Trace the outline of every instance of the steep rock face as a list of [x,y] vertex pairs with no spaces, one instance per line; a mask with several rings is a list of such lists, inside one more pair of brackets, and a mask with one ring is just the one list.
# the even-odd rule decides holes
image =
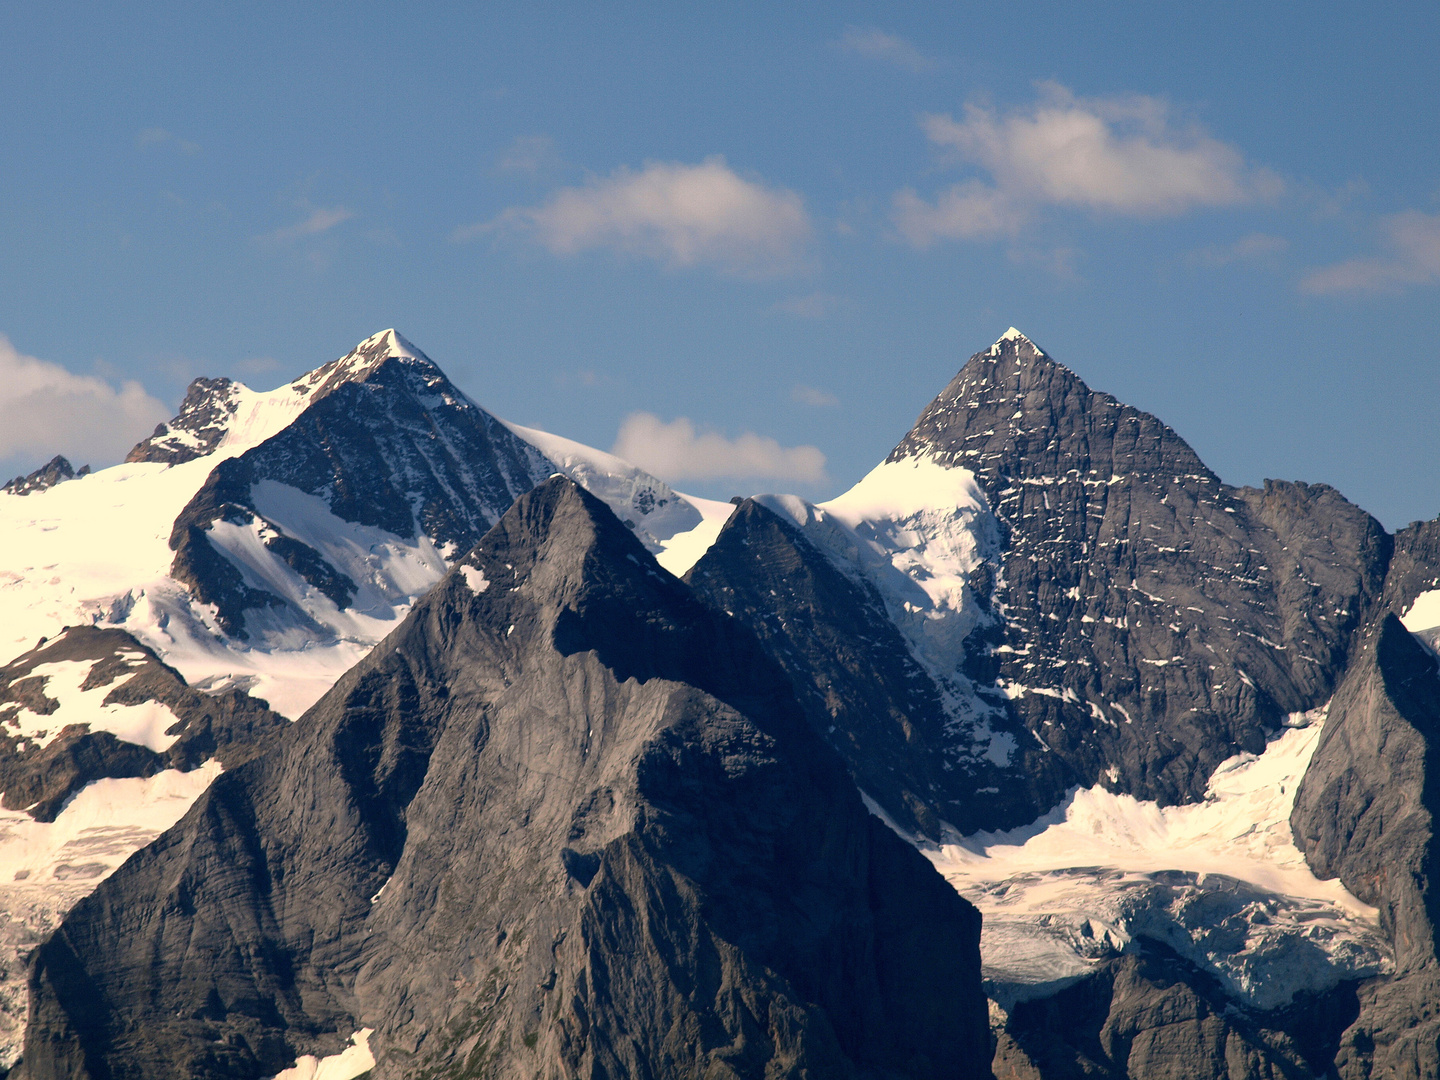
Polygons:
[[176,417],[169,422],[157,425],[152,435],[132,448],[125,460],[130,463],[145,462],[177,464],[196,459],[214,451],[227,432],[229,423],[237,411],[238,386],[229,379],[200,377],[192,380]]
[[1291,821],[1295,837],[1318,876],[1337,877],[1353,894],[1379,908],[1381,923],[1395,946],[1395,974],[1363,988],[1361,1017],[1348,1034],[1339,1064],[1342,1077],[1430,1077],[1440,1074],[1440,968],[1436,958],[1436,928],[1440,923],[1440,899],[1432,883],[1436,868],[1435,814],[1440,802],[1440,769],[1435,748],[1440,737],[1440,685],[1435,660],[1391,613],[1370,634],[1335,697],[1324,734],[1299,791]]
[[[978,816],[973,805],[976,786],[989,787],[992,806],[1017,803],[1010,816],[1024,816],[1064,778],[1046,775],[1054,760],[1026,746],[1028,768],[1018,783],[1004,766],[1009,761],[989,761],[990,771],[947,769],[945,747],[956,738],[937,685],[910,652],[873,585],[842,573],[793,523],[752,500],[743,501],[712,546],[685,578],[698,594],[743,621],[789,675],[813,728],[839,752],[860,786],[902,829],[935,840],[941,837],[941,820],[968,832],[994,817],[994,810]],[[1029,735],[1015,725],[1012,744]]]
[[1161,946],[1149,942],[1141,949],[1109,962],[1089,976],[1048,999],[1018,1004],[999,1026],[994,1067],[997,1080],[1065,1080],[1082,1077],[1107,1080],[1286,1080],[1329,1075],[1343,1028],[1353,1020],[1357,1009],[1353,985],[1298,1001],[1286,1009],[1265,1013],[1241,1009],[1210,979]]
[[[213,696],[197,692],[149,649],[123,630],[73,626],[0,669],[0,788],[5,808],[26,811],[38,821],[52,821],[68,799],[89,783],[104,778],[146,777],[170,768],[188,771],[215,757],[230,768],[257,754],[267,736],[287,723],[261,701],[231,688]],[[52,685],[70,675],[64,695]]]
[[[1397,615],[1405,616],[1417,599],[1424,594],[1440,588],[1440,518],[1426,522],[1416,522],[1396,533],[1394,537],[1394,552],[1385,584],[1384,607]],[[1421,632],[1432,628],[1422,625],[1408,625],[1414,631]]]
[[783,674],[764,658],[753,637],[664,572],[602,504],[568,481],[554,478],[523,498],[410,616],[265,755],[221,777],[183,820],[80,903],[35,959],[32,1017],[20,1074],[31,1077],[268,1076],[306,1052],[332,1052],[358,1027],[374,1028],[375,1076],[988,1076],[988,1034],[979,984],[978,915],[912,850],[865,812],[840,763],[808,729]]
[[437,366],[392,331],[369,339],[345,357],[318,368],[296,386],[308,393],[311,404],[281,431],[237,457],[222,461],[176,519],[169,544],[176,553],[171,576],[188,586],[199,602],[216,604],[217,620],[224,631],[245,638],[245,610],[284,606],[285,600],[244,570],[245,560],[213,544],[213,527],[220,521],[243,528],[308,585],[344,609],[356,590],[356,581],[257,507],[256,485],[266,482],[322,499],[330,514],[344,522],[373,527],[406,541],[423,535],[443,551],[468,550],[516,498],[553,470],[543,456],[453,387]]
[[[1230,488],[1220,483],[1176,433],[1156,419],[1091,389],[1015,331],[969,361],[891,454],[891,462],[920,458],[973,472],[1004,532],[1003,554],[971,577],[976,594],[992,616],[967,642],[967,661],[978,685],[998,681],[1011,699],[1010,707],[1061,767],[1050,770],[1063,784],[1097,784],[1165,804],[1199,799],[1215,766],[1237,752],[1258,753],[1285,714],[1315,708],[1332,693],[1356,629],[1382,589],[1391,541],[1377,522],[1325,486],[1268,482],[1263,490]],[[1041,811],[1060,794],[1059,788],[1040,800]]]

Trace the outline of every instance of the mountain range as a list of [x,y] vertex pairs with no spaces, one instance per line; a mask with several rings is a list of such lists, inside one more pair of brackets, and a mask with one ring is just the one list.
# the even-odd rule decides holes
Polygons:
[[198,378],[178,412],[114,467],[91,472],[59,458],[1,492],[0,864],[0,1064],[17,1077],[627,1077],[1374,1078],[1440,1076],[1440,1001],[1431,742],[1440,735],[1440,520],[1391,533],[1331,487],[1295,482],[1229,487],[1162,421],[1096,391],[1013,329],[966,363],[884,461],[845,494],[822,504],[770,493],[722,504],[686,495],[612,455],[494,418],[392,329],[273,392]]

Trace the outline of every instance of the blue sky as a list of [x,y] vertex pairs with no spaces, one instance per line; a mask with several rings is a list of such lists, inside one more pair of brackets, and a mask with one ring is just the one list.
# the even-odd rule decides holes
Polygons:
[[492,412],[607,448],[617,445],[697,494],[789,489],[817,498],[846,488],[889,450],[965,359],[1014,324],[1091,384],[1166,419],[1232,484],[1272,477],[1330,482],[1393,528],[1440,512],[1434,437],[1440,400],[1440,8],[1433,4],[1009,4],[303,5],[8,5],[0,14],[7,59],[0,114],[0,471],[15,473],[57,453],[106,465],[173,408],[192,376],[225,374],[267,388],[338,355],[375,330],[395,325]]

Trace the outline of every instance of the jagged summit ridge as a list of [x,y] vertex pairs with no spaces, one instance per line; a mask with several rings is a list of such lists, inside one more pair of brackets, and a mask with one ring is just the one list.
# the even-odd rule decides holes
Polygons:
[[344,385],[368,381],[390,360],[400,361],[417,374],[421,385],[439,393],[459,395],[436,364],[391,327],[367,338],[344,356],[324,364],[273,391],[259,392],[226,377],[194,379],[176,415],[171,421],[158,425],[152,435],[135,446],[126,457],[128,463],[151,462],[178,464],[212,454],[226,446],[242,449],[278,432],[306,408]]
[[67,458],[62,455],[56,455],[47,463],[28,474],[17,476],[8,482],[0,489],[7,493],[22,496],[46,490],[64,481],[85,476],[92,472],[88,463],[76,471]]
[[293,382],[291,386],[296,393],[305,394],[313,401],[347,383],[363,382],[390,360],[404,361],[406,367],[423,372],[426,377],[437,385],[442,381],[448,389],[453,390],[438,365],[394,329],[390,328],[369,336],[344,356],[320,366]]

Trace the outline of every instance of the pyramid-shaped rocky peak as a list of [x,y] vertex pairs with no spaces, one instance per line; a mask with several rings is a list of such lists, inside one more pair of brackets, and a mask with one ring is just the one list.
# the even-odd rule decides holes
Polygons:
[[1212,770],[1233,753],[1259,751],[1287,714],[1315,708],[1332,693],[1360,614],[1381,589],[1389,542],[1378,523],[1325,486],[1268,482],[1263,490],[1226,487],[1173,430],[1153,416],[1092,388],[1014,329],[968,361],[891,454],[892,462],[920,458],[972,471],[1005,540],[1002,552],[969,581],[989,613],[965,648],[967,671],[981,684],[1006,688],[1007,710],[1029,728],[1056,769],[1051,799],[1072,784],[1096,784],[1164,803],[1202,799]]
[[[235,546],[222,555],[211,540],[216,521],[253,527],[259,541],[311,587],[344,609],[373,571],[363,565],[344,567],[306,543],[281,519],[284,506],[264,506],[256,487],[269,481],[324,500],[330,513],[346,522],[381,529],[405,541],[429,540],[444,560],[470,548],[516,498],[554,470],[542,454],[457,390],[431,360],[391,329],[365,340],[353,351],[270,395],[285,398],[286,422],[270,436],[219,464],[175,521],[169,544],[176,554],[171,573],[202,603],[215,605],[220,626],[226,633],[248,637],[245,612],[266,609],[290,610],[262,620],[281,627],[310,617],[294,610],[296,599],[276,590],[276,573],[251,559],[255,544]],[[370,602],[388,603],[395,598],[386,593]]]
[[1058,363],[1013,326],[986,350],[975,354],[922,414],[916,424],[890,455],[890,461],[926,455],[946,465],[961,465],[979,473],[1033,478],[1063,476],[1075,472],[1104,483],[1113,475],[1169,473],[1214,477],[1184,440],[1154,416],[1124,405],[1108,394],[1091,390],[1072,370]]
[[391,360],[400,361],[404,367],[421,374],[423,378],[448,383],[443,373],[435,363],[394,329],[390,328],[370,336],[344,356],[324,364],[296,380],[292,385],[297,392],[309,394],[311,400],[316,400],[341,385],[365,381]]
[[917,853],[868,814],[838,759],[808,729],[786,682],[739,622],[702,603],[661,568],[600,501],[558,476],[521,498],[391,635],[260,758],[221,776],[181,822],[103,883],[38,953],[24,1068],[27,1076],[268,1076],[304,1055],[336,1053],[353,1032],[369,1028],[375,1080],[431,1076],[693,1077],[774,1075],[988,1076],[989,1036],[979,976],[978,916]]

